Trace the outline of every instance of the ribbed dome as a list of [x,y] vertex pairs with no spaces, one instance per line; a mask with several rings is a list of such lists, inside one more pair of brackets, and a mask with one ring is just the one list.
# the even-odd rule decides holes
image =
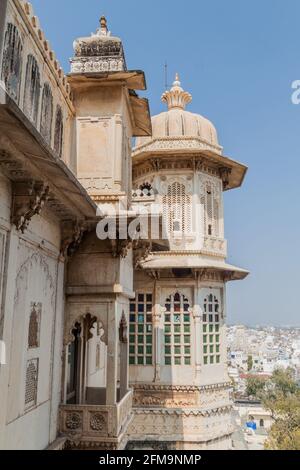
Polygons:
[[170,91],[166,91],[162,96],[162,101],[168,104],[168,111],[164,112],[152,117],[152,137],[141,137],[136,140],[136,147],[148,142],[155,138],[174,137],[196,137],[208,142],[210,144],[218,146],[218,141],[217,132],[213,124],[207,119],[200,115],[189,112],[185,110],[185,105],[192,101],[192,96],[181,88],[178,75],[176,73],[176,78]]

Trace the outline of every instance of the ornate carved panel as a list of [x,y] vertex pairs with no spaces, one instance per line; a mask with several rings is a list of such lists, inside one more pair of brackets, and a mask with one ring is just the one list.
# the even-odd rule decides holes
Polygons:
[[26,371],[25,394],[25,408],[27,409],[32,407],[36,405],[37,401],[38,383],[38,371],[39,359],[35,358],[27,361]]

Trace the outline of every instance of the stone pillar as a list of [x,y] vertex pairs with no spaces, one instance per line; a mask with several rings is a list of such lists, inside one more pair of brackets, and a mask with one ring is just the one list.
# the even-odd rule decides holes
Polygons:
[[63,260],[59,258],[57,266],[57,278],[56,282],[57,284],[55,314],[53,329],[51,360],[52,360],[51,400],[50,427],[50,442],[53,442],[57,436],[57,427],[58,411],[61,400],[62,376],[62,363],[64,363],[64,357],[65,349],[63,348],[64,308],[64,277],[65,265]]
[[68,344],[64,344],[63,346],[63,350],[62,355],[63,361],[62,365],[63,369],[62,376],[62,398],[61,400],[63,405],[67,404],[67,377],[68,357]]
[[[5,35],[5,31],[6,17],[8,0],[1,0],[0,5],[0,72],[2,69],[2,62],[3,48]],[[1,77],[1,72],[0,75]]]
[[128,343],[127,341],[125,342],[121,342],[120,345],[120,400],[125,396],[128,390],[129,386],[128,387],[129,375],[129,364]]
[[195,285],[194,290],[194,305],[193,309],[194,323],[194,329],[195,339],[194,343],[195,351],[195,373],[196,385],[200,381],[202,360],[203,344],[202,320],[202,310],[199,304],[199,293],[200,289],[199,284],[199,280],[197,279],[196,287]]
[[84,379],[83,360],[84,340],[85,342],[84,333],[84,322],[82,322],[82,328],[79,340],[78,341],[78,350],[77,371],[76,392],[77,404],[84,404],[83,398],[84,388]]
[[124,166],[123,157],[123,124],[121,115],[115,115],[115,144],[114,167],[114,183],[117,187],[118,191],[122,191],[122,183],[125,183],[124,179],[126,175],[123,175],[123,164]]
[[160,375],[161,353],[162,341],[160,323],[161,317],[160,294],[160,288],[157,284],[157,281],[155,281],[154,287],[154,291],[153,320],[153,337],[154,369],[154,382],[160,382]]
[[116,405],[117,401],[117,381],[118,359],[118,345],[119,337],[118,339],[117,316],[117,301],[112,301],[109,306],[108,317],[108,328],[107,335],[108,339],[107,344],[107,373],[106,396],[106,405]]
[[228,374],[227,367],[227,345],[226,324],[226,284],[224,283],[223,287],[221,290],[221,309],[220,316],[221,314],[220,323],[220,346],[221,362],[224,366],[225,367],[226,375]]

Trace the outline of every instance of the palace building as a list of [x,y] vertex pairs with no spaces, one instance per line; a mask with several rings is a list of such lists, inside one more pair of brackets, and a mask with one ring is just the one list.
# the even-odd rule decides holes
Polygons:
[[5,347],[5,365],[0,360],[0,449],[81,449],[85,450],[150,449],[231,449],[232,411],[226,352],[226,282],[245,278],[249,272],[226,263],[227,245],[224,235],[223,192],[242,185],[247,168],[223,154],[215,127],[205,118],[186,109],[193,96],[182,88],[178,74],[171,88],[161,95],[168,110],[151,118],[148,101],[137,94],[147,88],[144,73],[127,67],[122,41],[110,33],[104,16],[96,33],[75,40],[70,73],[65,75],[29,3],[22,0],[1,0],[0,11],[0,341]]

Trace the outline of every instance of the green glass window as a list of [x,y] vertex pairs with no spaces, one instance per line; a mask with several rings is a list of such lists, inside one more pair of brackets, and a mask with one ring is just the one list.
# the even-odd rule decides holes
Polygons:
[[[216,296],[211,294],[205,298],[203,308],[204,312],[202,320],[203,324],[203,363],[206,365],[210,364],[211,365],[220,363],[220,329],[220,307],[219,302]],[[209,314],[205,313],[208,312]]]
[[130,317],[129,333],[130,331],[129,340],[129,365],[151,365],[152,363],[152,293],[138,293],[136,299],[130,302]]
[[190,347],[191,339],[190,332],[191,334],[190,324],[191,320],[190,315],[190,304],[188,300],[184,295],[177,292],[166,299],[165,306],[165,333],[164,337],[165,343],[165,365],[191,365],[191,349]]

